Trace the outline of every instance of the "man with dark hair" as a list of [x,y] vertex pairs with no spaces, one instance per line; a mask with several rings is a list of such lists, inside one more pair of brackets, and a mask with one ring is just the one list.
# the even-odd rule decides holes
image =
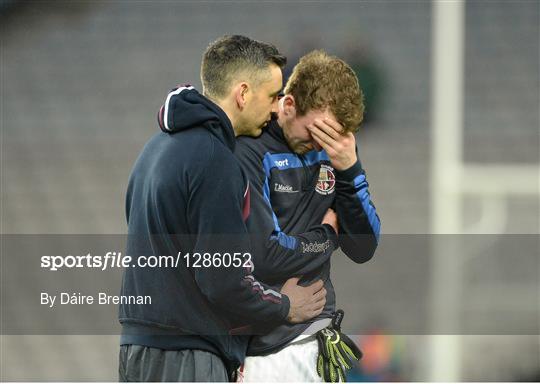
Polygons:
[[263,43],[253,44],[251,39],[240,36],[229,37],[225,36],[209,46],[203,57],[201,65],[201,80],[203,87],[203,93],[206,97],[215,102],[225,111],[231,120],[236,135],[260,136],[263,128],[270,119],[270,112],[277,110],[277,99],[282,86],[282,79],[281,70],[286,62],[286,58],[280,54],[275,47]]
[[[278,289],[291,276],[302,276],[301,283],[308,283],[322,279],[328,292],[325,309],[316,319],[297,324],[282,324],[263,336],[254,336],[250,343],[246,360],[240,371],[242,381],[304,381],[345,381],[345,371],[362,355],[351,340],[339,330],[343,311],[336,311],[335,294],[330,277],[330,255],[339,246],[353,262],[362,263],[371,259],[378,244],[380,222],[369,193],[365,174],[357,155],[354,133],[358,130],[364,111],[362,92],[352,69],[343,61],[322,51],[313,51],[300,59],[287,82],[284,96],[280,99],[277,119],[272,120],[262,135],[257,139],[246,137],[239,139],[235,152],[248,176],[252,191],[252,213],[247,222],[248,230],[261,236],[265,241],[256,242],[254,250],[255,276]],[[320,224],[332,209],[337,213],[339,237],[326,231]]]
[[[225,36],[210,45],[204,55],[201,68],[203,95],[190,86],[177,87],[169,94],[158,115],[158,122],[163,132],[154,135],[145,146],[134,165],[129,181],[126,202],[128,229],[127,253],[135,259],[135,266],[123,270],[122,297],[151,296],[151,305],[121,304],[119,314],[122,329],[119,372],[121,381],[227,381],[227,374],[243,361],[247,347],[247,336],[234,336],[240,333],[245,334],[251,324],[264,321],[275,325],[303,322],[320,314],[325,304],[326,291],[320,280],[307,287],[297,286],[298,279],[290,279],[279,292],[264,286],[252,274],[251,249],[244,221],[250,216],[250,189],[248,181],[233,154],[237,134],[258,135],[277,108],[277,97],[282,85],[281,68],[286,60],[273,46],[241,36]],[[140,260],[149,255],[178,255],[176,265],[157,268],[142,267]]]

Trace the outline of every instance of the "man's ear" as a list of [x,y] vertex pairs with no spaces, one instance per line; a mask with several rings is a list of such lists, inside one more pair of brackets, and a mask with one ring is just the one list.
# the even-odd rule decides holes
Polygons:
[[237,105],[240,110],[243,110],[246,104],[247,98],[247,96],[249,92],[249,85],[245,82],[243,82],[238,84],[235,88],[234,95],[235,93],[235,100]]
[[279,107],[280,109],[287,118],[292,118],[296,117],[296,105],[294,97],[291,95],[285,95],[280,99],[279,103]]

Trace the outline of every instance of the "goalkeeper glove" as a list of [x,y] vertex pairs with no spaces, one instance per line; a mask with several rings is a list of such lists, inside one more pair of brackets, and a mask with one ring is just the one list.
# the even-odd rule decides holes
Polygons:
[[337,310],[332,318],[332,325],[316,333],[319,348],[319,352],[317,360],[317,374],[326,382],[345,382],[345,371],[353,367],[353,362],[358,361],[362,358],[362,353],[351,339],[341,331],[340,325],[344,315],[343,310]]

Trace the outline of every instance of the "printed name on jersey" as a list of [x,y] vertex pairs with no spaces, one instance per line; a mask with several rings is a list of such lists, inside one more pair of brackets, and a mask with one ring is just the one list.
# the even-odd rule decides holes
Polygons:
[[334,192],[335,188],[335,177],[333,168],[330,166],[325,164],[321,164],[321,167],[319,173],[319,177],[318,181],[316,185],[316,192],[323,195],[328,195]]
[[326,251],[330,246],[330,240],[328,240],[322,243],[317,242],[313,242],[307,243],[301,242],[302,248],[302,252],[305,253],[318,253]]
[[293,187],[289,185],[284,185],[279,183],[275,183],[274,191],[278,192],[291,193],[295,193],[300,192],[297,190],[293,190]]

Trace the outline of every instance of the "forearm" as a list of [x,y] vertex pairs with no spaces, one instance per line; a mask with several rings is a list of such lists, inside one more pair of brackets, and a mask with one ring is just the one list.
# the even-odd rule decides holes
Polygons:
[[340,231],[339,242],[342,249],[346,255],[354,261],[359,263],[367,261],[372,257],[377,247],[380,230],[380,221],[370,195],[366,178],[365,173],[359,161],[354,166],[342,172],[337,171],[336,204],[336,211],[339,219]]
[[257,247],[258,253],[254,260],[256,268],[254,273],[263,280],[284,279],[294,276],[300,276],[315,271],[328,261],[331,255],[338,245],[337,236],[331,226],[326,224],[314,227],[308,232],[294,236],[289,236],[281,232],[274,232],[264,243],[260,242],[262,246]]

